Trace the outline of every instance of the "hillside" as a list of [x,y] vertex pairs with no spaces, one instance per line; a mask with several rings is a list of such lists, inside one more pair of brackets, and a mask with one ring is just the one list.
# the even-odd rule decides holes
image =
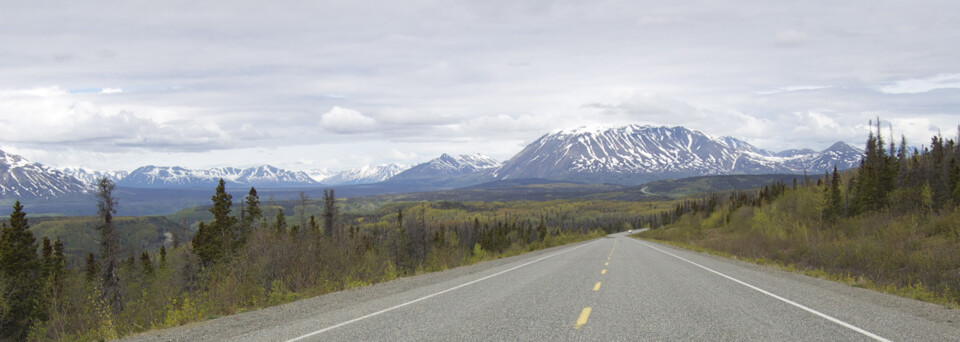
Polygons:
[[[97,228],[101,222],[98,217],[92,216],[70,217],[32,217],[29,213],[29,208],[26,208],[31,229],[38,241],[46,236],[52,240],[59,237],[64,243],[67,260],[76,263],[70,266],[81,267],[79,263],[87,253],[99,254],[98,235]],[[158,249],[163,242],[169,247],[172,246],[172,233],[177,231],[178,224],[164,217],[154,216],[143,216],[141,217],[114,217],[114,223],[120,239],[121,253],[124,257],[136,254],[144,250],[150,251]]]
[[633,188],[642,192],[654,195],[661,195],[676,198],[706,193],[759,188],[774,182],[782,182],[786,184],[791,184],[795,178],[799,182],[804,182],[803,175],[781,174],[773,174],[771,175],[727,175],[694,177],[678,179],[662,180],[649,183]]

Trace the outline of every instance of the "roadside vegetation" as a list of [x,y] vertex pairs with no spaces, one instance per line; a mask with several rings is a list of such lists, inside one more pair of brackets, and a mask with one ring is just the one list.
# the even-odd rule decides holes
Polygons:
[[[85,224],[96,221],[96,246],[70,246],[70,241],[44,238],[42,246],[32,234],[24,208],[18,204],[4,225],[0,248],[0,322],[5,340],[105,340],[256,309],[341,290],[576,242],[634,228],[645,217],[674,205],[670,202],[581,201],[515,202],[397,202],[336,199],[333,189],[324,193],[324,199],[314,200],[302,195],[299,201],[262,203],[255,189],[238,202],[226,193],[223,182],[215,190],[210,208],[193,208],[166,218],[141,221],[113,217],[119,204],[112,196],[113,184],[106,179],[99,183],[98,217],[78,219]],[[130,246],[128,230],[137,230],[130,223],[159,221],[165,226],[181,221],[161,234],[170,238],[157,249],[146,246]],[[63,250],[95,250],[77,255]],[[68,227],[60,219],[57,228]]]
[[955,140],[947,140],[940,136],[932,137],[929,147],[908,152],[905,139],[901,139],[899,146],[885,144],[879,125],[867,140],[865,156],[859,168],[842,173],[835,171],[812,179],[799,177],[791,182],[775,182],[755,192],[736,191],[678,203],[675,208],[646,218],[643,224],[655,228],[636,235],[642,238],[658,240],[688,248],[799,270],[811,275],[955,307],[960,303],[960,147]]

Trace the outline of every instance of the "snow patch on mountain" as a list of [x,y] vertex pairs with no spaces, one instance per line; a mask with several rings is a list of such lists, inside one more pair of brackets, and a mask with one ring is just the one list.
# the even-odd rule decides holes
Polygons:
[[379,165],[368,165],[342,171],[331,175],[319,181],[326,185],[342,185],[369,184],[381,182],[386,180],[410,168],[410,165],[398,164],[381,164]]
[[478,153],[473,155],[463,155],[455,156],[448,154],[443,154],[439,157],[424,163],[416,165],[390,178],[387,182],[408,182],[412,181],[423,182],[435,181],[442,182],[457,178],[456,185],[468,184],[474,180],[479,181],[491,178],[486,176],[498,168],[502,163],[492,158]]
[[318,183],[305,172],[284,170],[268,165],[243,169],[232,167],[224,167],[201,170],[197,170],[174,166],[154,166],[150,165],[138,168],[118,182],[118,186],[141,188],[206,188],[214,186],[222,179],[228,184],[240,186],[268,187],[292,187],[317,185]]
[[92,190],[87,184],[68,174],[56,169],[48,167],[38,163],[33,163],[18,155],[10,154],[0,151],[0,198],[19,199],[35,198],[48,199],[74,195],[86,194]]
[[130,173],[127,171],[101,171],[84,168],[64,167],[59,170],[65,173],[72,176],[75,178],[93,186],[102,178],[105,177],[109,179],[115,183],[121,180]]
[[863,152],[842,142],[821,152],[809,154],[794,154],[784,157],[756,147],[736,138],[728,137],[716,138],[695,130],[690,130],[683,127],[664,127],[629,125],[615,128],[600,128],[594,127],[555,131],[541,137],[505,163],[493,174],[500,179],[540,178],[592,182],[608,182],[632,185],[660,179],[725,174],[800,173],[804,171],[820,172],[828,165],[844,169],[856,167]]

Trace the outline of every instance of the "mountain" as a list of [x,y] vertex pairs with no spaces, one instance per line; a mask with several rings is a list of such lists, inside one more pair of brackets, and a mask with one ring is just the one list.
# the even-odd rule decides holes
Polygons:
[[785,162],[786,167],[792,171],[803,170],[808,170],[812,172],[821,174],[825,171],[831,171],[835,165],[841,170],[858,167],[863,155],[863,151],[855,147],[843,142],[837,142],[826,149],[822,151],[818,152],[802,154],[789,158]]
[[794,157],[802,155],[814,154],[818,152],[811,149],[790,149],[786,150],[773,154],[776,156],[781,157]]
[[731,137],[716,138],[684,127],[662,127],[630,125],[616,128],[586,128],[556,131],[545,135],[529,145],[492,174],[498,179],[538,178],[576,181],[588,183],[610,183],[632,185],[663,179],[691,177],[708,175],[743,174],[801,173],[805,171],[820,173],[836,164],[841,170],[858,166],[862,152],[854,147],[840,142],[823,151],[811,153],[787,152],[788,156],[780,156]]
[[[407,165],[395,164],[380,164],[382,165],[364,166],[342,171],[331,175],[319,181],[326,185],[344,185],[369,184],[381,182],[391,178],[411,167]],[[314,177],[315,181],[318,178]]]
[[156,166],[144,166],[133,171],[117,183],[118,186],[134,188],[215,188],[220,178],[224,179],[227,184],[237,186],[251,186],[265,188],[276,188],[314,186],[319,184],[306,173],[285,170],[268,165],[243,169],[231,167],[216,168],[204,170],[193,170],[180,167]]
[[339,173],[328,169],[324,168],[325,169],[313,169],[306,171],[306,172],[310,178],[317,182],[322,182],[328,178],[329,178]]
[[424,163],[416,165],[388,179],[383,183],[401,184],[417,184],[432,189],[446,189],[473,185],[494,180],[493,173],[502,163],[481,154],[452,156],[448,154],[444,154],[439,157]]
[[0,151],[0,198],[7,199],[48,199],[68,197],[86,194],[93,189],[82,181],[59,170],[36,163],[32,163],[18,155],[10,154]]
[[230,181],[235,183],[266,188],[296,187],[313,186],[319,184],[306,173],[301,171],[292,171],[280,169],[266,164],[265,166],[243,169],[240,173],[239,177]]
[[106,177],[115,183],[118,182],[130,173],[127,171],[100,171],[83,168],[73,168],[68,167],[59,169],[64,173],[93,186],[102,178]]

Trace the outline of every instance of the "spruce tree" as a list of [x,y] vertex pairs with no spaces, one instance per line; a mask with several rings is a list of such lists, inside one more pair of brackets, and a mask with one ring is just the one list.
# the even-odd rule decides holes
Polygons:
[[63,277],[66,272],[66,262],[64,252],[64,245],[58,237],[54,242],[54,250],[52,263],[51,278],[55,287],[58,289],[62,286]]
[[140,258],[141,262],[141,269],[144,275],[148,276],[152,275],[154,271],[154,267],[150,257],[148,253],[145,251],[142,253]]
[[160,249],[159,252],[159,268],[161,269],[165,269],[166,267],[166,260],[167,252],[165,247],[166,246],[162,244]]
[[843,214],[843,210],[841,186],[841,180],[836,166],[835,165],[831,180],[829,197],[828,198],[828,218],[833,219],[842,215]]
[[278,211],[273,227],[277,234],[282,234],[286,232],[287,226],[282,206]]
[[115,185],[110,179],[104,177],[99,180],[97,188],[98,208],[98,214],[102,221],[99,228],[100,232],[100,252],[102,291],[102,295],[108,306],[114,315],[118,314],[123,310],[121,289],[117,272],[119,268],[119,242],[113,224],[113,216],[116,212],[117,201],[111,196]]
[[200,223],[200,226],[193,240],[193,248],[205,266],[218,262],[232,254],[240,246],[240,238],[238,232],[238,220],[230,215],[232,203],[232,195],[225,193],[225,182],[221,177],[214,194],[211,198],[213,204],[209,211],[214,215],[214,220],[209,224]]
[[0,303],[5,303],[5,309],[0,316],[0,337],[16,340],[22,340],[26,338],[29,328],[34,322],[42,317],[43,309],[40,305],[42,293],[42,288],[40,282],[43,266],[37,254],[38,245],[34,236],[30,231],[25,212],[20,202],[16,201],[13,207],[13,211],[10,215],[9,225],[3,224],[0,233],[0,287]]
[[333,189],[325,190],[324,191],[324,209],[323,214],[324,234],[329,237],[333,236],[336,228],[337,210],[336,200]]
[[202,265],[208,266],[220,259],[223,251],[219,248],[220,245],[215,238],[212,228],[203,222],[199,222],[198,229],[192,240],[192,247],[194,252],[199,258]]
[[42,273],[44,278],[46,278],[52,273],[53,267],[53,246],[50,239],[47,237],[43,237],[42,241],[41,253]]
[[216,194],[212,197],[213,205],[209,211],[214,215],[214,220],[210,225],[217,236],[216,237],[221,246],[219,247],[226,253],[231,253],[238,247],[237,218],[230,216],[232,201],[232,195],[225,193],[225,181],[221,178],[216,189]]
[[314,215],[311,215],[309,219],[309,223],[308,224],[311,232],[314,233],[318,233],[320,229],[319,230],[319,226],[317,223]]
[[85,275],[85,279],[89,284],[96,280],[99,273],[99,265],[96,260],[94,253],[90,252],[86,259]]
[[255,188],[251,187],[245,199],[245,208],[244,225],[247,229],[251,229],[259,222],[263,219],[263,213],[260,207],[260,202],[258,194]]

